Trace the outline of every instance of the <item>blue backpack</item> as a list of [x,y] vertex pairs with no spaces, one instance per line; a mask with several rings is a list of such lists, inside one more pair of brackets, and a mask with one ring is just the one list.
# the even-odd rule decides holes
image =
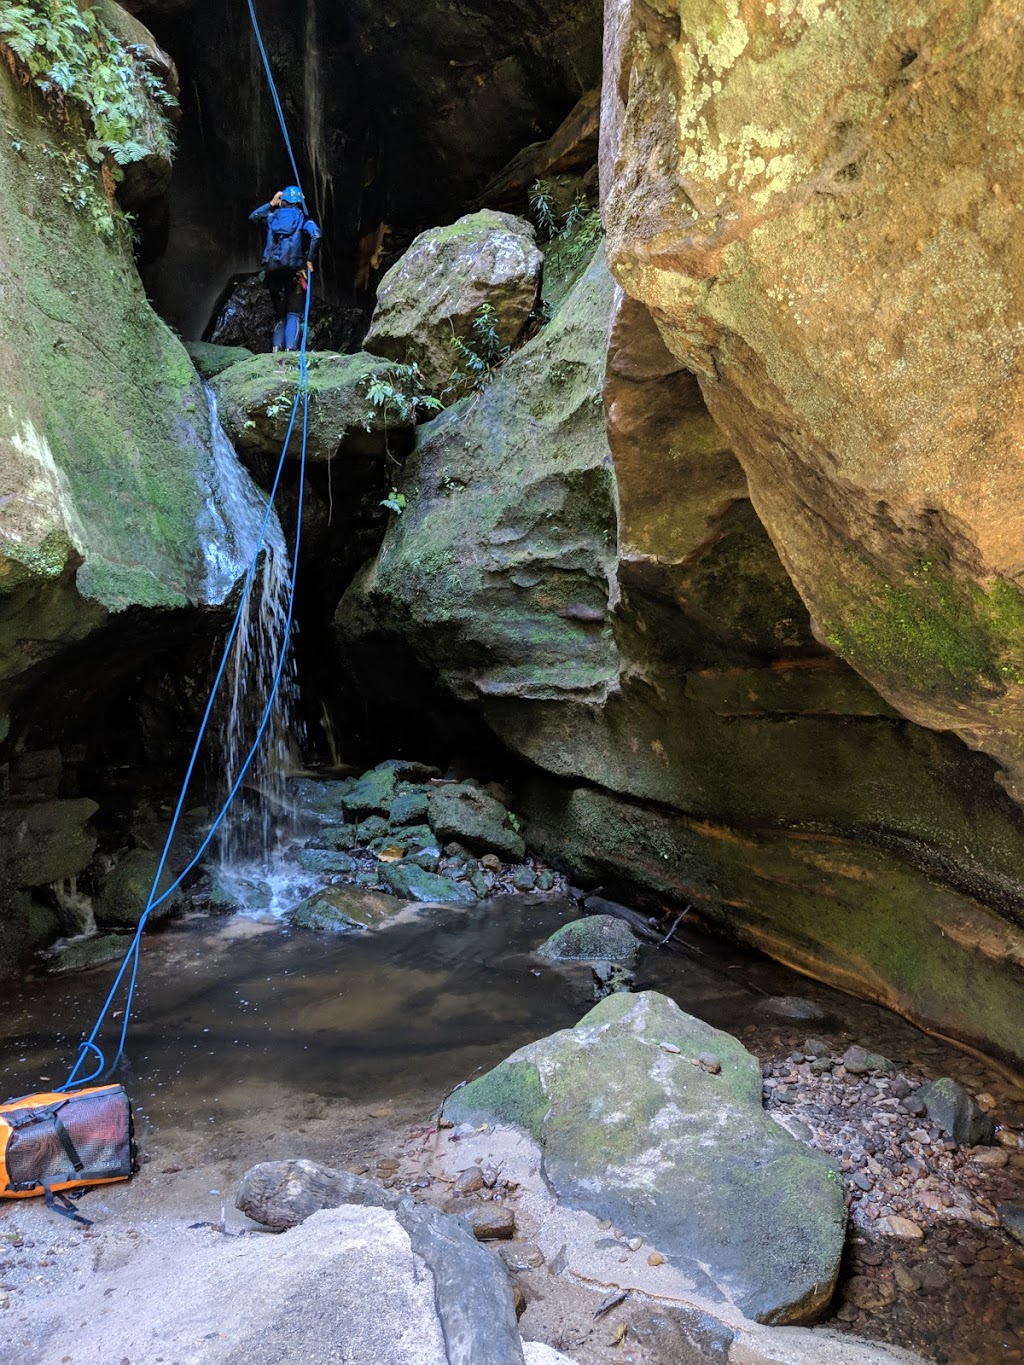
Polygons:
[[267,268],[291,268],[298,269],[305,265],[308,251],[305,213],[300,206],[283,205],[271,212],[268,218],[267,240],[264,252],[263,263]]

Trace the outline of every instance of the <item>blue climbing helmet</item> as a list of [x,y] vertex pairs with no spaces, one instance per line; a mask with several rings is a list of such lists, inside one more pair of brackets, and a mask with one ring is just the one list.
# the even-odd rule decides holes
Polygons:
[[281,193],[281,203],[289,205],[302,205],[304,201],[304,197],[301,189],[297,186],[292,185],[285,188]]

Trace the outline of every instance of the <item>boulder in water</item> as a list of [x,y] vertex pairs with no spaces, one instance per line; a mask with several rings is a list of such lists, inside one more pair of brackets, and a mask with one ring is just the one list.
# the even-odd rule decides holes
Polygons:
[[450,904],[470,904],[476,902],[477,896],[471,887],[424,870],[409,861],[394,864],[382,863],[378,870],[378,878],[398,895],[424,903]]
[[[161,857],[155,852],[142,849],[134,849],[127,853],[108,875],[94,906],[96,922],[102,926],[135,928],[144,913]],[[180,889],[176,891],[152,911],[150,921],[167,916],[180,899]],[[174,873],[165,865],[158,890],[162,895],[174,880]]]
[[[828,1304],[837,1278],[847,1220],[840,1174],[828,1160],[791,1137],[762,1110],[760,1064],[736,1039],[685,1013],[663,995],[647,991],[641,995],[614,994],[597,1005],[575,1026],[519,1050],[489,1073],[456,1092],[445,1104],[445,1115],[457,1124],[504,1123],[526,1129],[542,1149],[544,1178],[561,1203],[611,1221],[654,1246],[706,1296],[731,1301],[759,1322],[784,1323],[811,1321]],[[716,1073],[698,1064],[704,1053],[713,1053],[721,1068]]]
[[124,932],[84,936],[59,942],[42,955],[47,975],[64,975],[72,972],[86,970],[118,960],[125,954],[132,936]]
[[630,962],[637,956],[638,942],[627,925],[622,920],[606,915],[591,915],[568,923],[560,927],[538,950],[538,955],[554,961],[581,961]]
[[355,886],[335,885],[318,892],[287,913],[285,919],[292,927],[318,931],[347,933],[362,932],[379,927],[404,909],[404,905],[392,896]]

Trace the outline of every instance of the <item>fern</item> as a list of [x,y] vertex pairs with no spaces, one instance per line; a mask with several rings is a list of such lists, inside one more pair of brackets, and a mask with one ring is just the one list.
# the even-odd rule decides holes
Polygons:
[[[8,50],[25,81],[36,86],[63,120],[74,108],[85,122],[85,152],[91,162],[105,167],[104,174],[118,180],[121,167],[143,158],[154,150],[169,155],[174,143],[165,110],[177,103],[146,63],[145,49],[136,44],[125,45],[88,7],[80,9],[75,0],[32,0],[22,4],[0,5],[0,43]],[[76,207],[91,207],[93,220],[101,231],[113,223],[105,190],[94,174],[92,188],[78,184],[61,186],[64,197]],[[100,199],[108,206],[105,214],[99,207]]]

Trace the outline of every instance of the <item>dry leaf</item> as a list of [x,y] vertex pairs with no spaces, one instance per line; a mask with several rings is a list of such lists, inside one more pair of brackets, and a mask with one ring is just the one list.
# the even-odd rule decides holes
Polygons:
[[378,860],[387,863],[391,863],[401,861],[405,856],[405,849],[396,845],[392,845],[386,847],[378,853]]

